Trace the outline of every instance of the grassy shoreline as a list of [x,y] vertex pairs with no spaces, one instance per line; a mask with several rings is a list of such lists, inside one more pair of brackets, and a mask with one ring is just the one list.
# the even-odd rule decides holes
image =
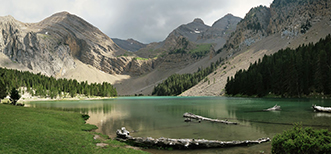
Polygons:
[[[2,104],[0,104],[0,153],[145,153],[145,152],[126,147],[127,145],[118,141],[109,139],[107,136],[88,131],[85,130],[96,129],[95,125],[86,124],[80,113],[74,112],[59,111],[46,109],[28,108]],[[106,147],[98,147],[96,143],[104,143]],[[100,136],[95,140],[95,136]]]

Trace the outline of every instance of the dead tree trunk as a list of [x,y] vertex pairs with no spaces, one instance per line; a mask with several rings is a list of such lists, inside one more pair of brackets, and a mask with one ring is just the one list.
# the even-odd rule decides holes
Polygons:
[[220,148],[238,146],[246,146],[252,144],[258,144],[270,141],[270,139],[268,138],[262,138],[255,140],[233,141],[220,141],[216,140],[194,139],[176,139],[166,138],[162,137],[162,138],[155,139],[151,137],[141,138],[143,137],[134,137],[130,136],[128,131],[123,126],[121,130],[117,130],[116,135],[117,133],[117,138],[115,139],[122,141],[141,146],[146,147],[160,147],[165,148],[184,149],[188,149],[209,148]]
[[239,123],[233,122],[232,122],[225,120],[214,119],[208,118],[201,116],[186,112],[186,113],[183,114],[183,117],[188,118],[194,119],[202,121],[202,120],[206,121],[215,122],[227,124],[232,124],[236,125]]

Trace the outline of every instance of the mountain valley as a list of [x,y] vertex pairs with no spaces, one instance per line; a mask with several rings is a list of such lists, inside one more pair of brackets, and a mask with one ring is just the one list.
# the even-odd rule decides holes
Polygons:
[[203,81],[180,95],[183,96],[218,96],[224,94],[224,88],[228,77],[234,76],[239,69],[247,69],[250,65],[264,56],[272,54],[283,48],[295,48],[300,45],[318,41],[331,33],[331,12],[329,7],[331,0],[322,0],[312,1],[300,0],[288,2],[281,0],[274,0],[270,7],[260,6],[251,9],[246,15],[244,19],[228,14],[218,20],[211,26],[205,25],[202,19],[196,18],[192,22],[181,25],[170,33],[164,41],[144,44],[132,39],[124,40],[112,39],[103,33],[97,28],[75,15],[65,12],[57,13],[37,23],[23,23],[10,16],[0,17],[0,66],[14,69],[27,70],[36,73],[40,72],[45,75],[60,78],[67,78],[91,82],[111,82],[116,88],[119,95],[133,95],[137,94],[150,95],[154,87],[172,74],[194,73],[200,68],[206,68],[213,62],[222,59],[222,64],[212,73],[207,77],[211,82]]

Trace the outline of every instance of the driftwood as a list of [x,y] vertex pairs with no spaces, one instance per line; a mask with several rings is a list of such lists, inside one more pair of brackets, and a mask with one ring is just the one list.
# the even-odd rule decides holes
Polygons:
[[244,146],[252,144],[259,144],[261,143],[270,141],[270,139],[268,138],[261,138],[256,140],[234,141],[220,141],[216,140],[194,139],[175,139],[160,137],[162,138],[155,139],[151,137],[144,138],[140,137],[134,137],[130,136],[128,131],[123,126],[121,129],[116,131],[117,136],[117,140],[132,143],[139,145],[151,147],[161,147],[166,148],[183,149],[187,149],[208,148],[219,148],[237,146]]
[[187,113],[182,114],[184,115],[182,116],[186,118],[185,121],[186,122],[190,120],[187,120],[187,118],[199,120],[200,123],[202,121],[200,120],[215,122],[227,124],[232,124],[236,125],[239,124],[235,122],[231,122],[227,120],[223,120],[215,119],[208,118],[201,116],[186,112]]
[[276,104],[275,106],[271,108],[265,109],[262,111],[277,111],[282,110],[279,108],[281,107]]
[[331,113],[331,107],[324,107],[320,106],[312,105],[312,109],[313,108],[315,112],[326,112]]

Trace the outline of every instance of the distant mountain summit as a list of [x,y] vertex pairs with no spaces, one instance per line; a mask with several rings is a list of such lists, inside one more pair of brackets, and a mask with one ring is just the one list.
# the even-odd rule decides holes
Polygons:
[[200,43],[212,43],[216,44],[215,46],[215,50],[217,50],[221,48],[226,42],[226,41],[230,36],[236,29],[237,25],[242,19],[239,17],[233,16],[232,14],[228,14],[226,15],[220,19],[214,22],[212,26],[199,36],[198,41]]
[[197,42],[199,36],[208,29],[211,27],[206,25],[205,25],[203,21],[201,19],[197,18],[193,20],[193,22],[186,24],[184,24],[180,26],[171,32],[168,37],[174,37],[172,36],[173,34],[175,38],[176,37],[181,36],[186,37],[189,41],[196,42]]
[[144,44],[140,42],[133,39],[122,40],[117,38],[112,38],[113,41],[120,47],[128,51],[134,52],[142,48],[146,47],[146,44]]
[[[196,18],[191,22],[186,24],[182,24],[171,32],[164,41],[157,43],[153,43],[148,45],[144,48],[140,49],[137,53],[139,56],[146,57],[153,57],[161,53],[168,52],[172,50],[176,50],[176,46],[181,47],[182,46],[178,40],[182,40],[181,38],[187,39],[190,43],[199,44],[212,44],[215,50],[217,50],[223,46],[226,42],[226,40],[230,37],[231,33],[235,31],[237,24],[241,21],[241,17],[236,17],[231,14],[227,14],[227,15],[218,20],[211,26],[205,25],[202,19]],[[149,51],[154,51],[152,53]]]
[[231,33],[235,31],[236,27],[236,26],[241,19],[240,17],[236,17],[231,14],[227,14],[227,15],[221,18],[212,24],[214,25],[210,26],[204,24],[203,20],[202,20],[198,18],[194,19],[194,21],[190,23],[181,25],[170,33],[168,37],[171,37],[171,35],[178,36],[182,36],[195,43],[213,43],[217,45],[215,46],[222,46],[230,35]]
[[195,18],[193,21],[193,23],[199,23],[205,25],[202,19],[198,18]]

